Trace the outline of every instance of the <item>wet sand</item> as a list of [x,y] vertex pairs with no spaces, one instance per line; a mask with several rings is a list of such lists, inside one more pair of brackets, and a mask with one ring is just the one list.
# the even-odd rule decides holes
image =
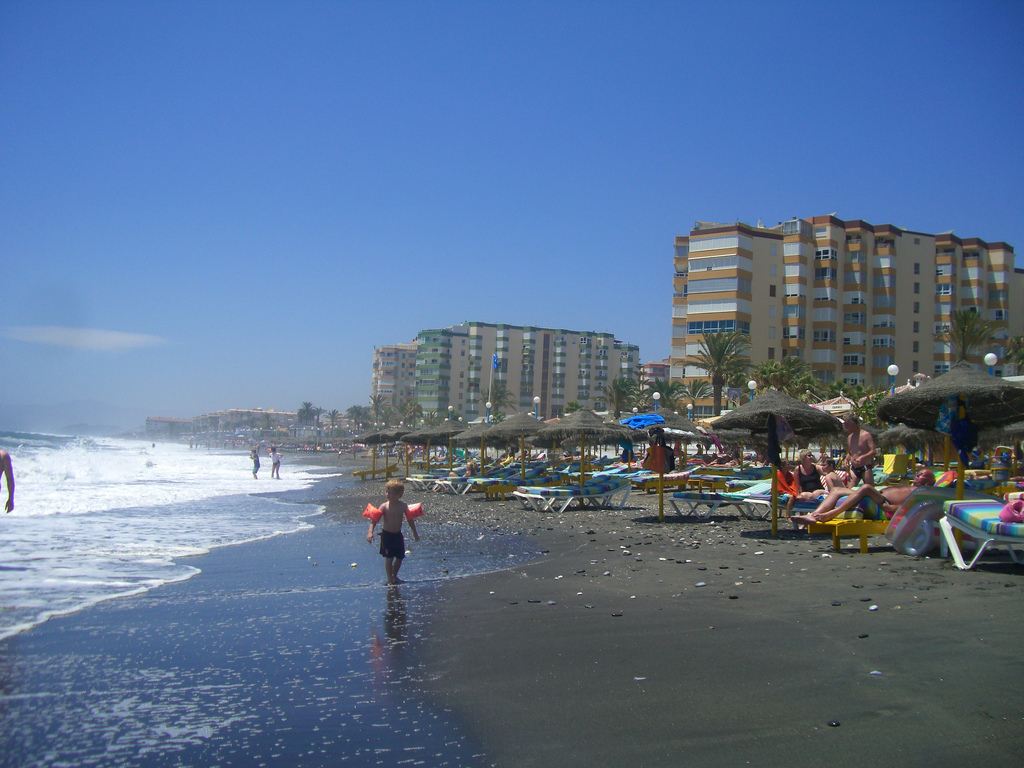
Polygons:
[[[907,557],[894,552],[883,537],[872,538],[870,552],[861,555],[855,537],[834,553],[830,538],[784,532],[773,540],[768,523],[741,519],[733,507],[706,523],[676,516],[666,500],[666,522],[657,522],[657,496],[633,494],[624,510],[574,510],[558,516],[523,510],[517,503],[409,492],[409,501],[425,500],[429,512],[421,529],[429,536],[443,536],[445,524],[471,523],[494,531],[519,531],[541,555],[525,566],[445,584],[420,651],[426,673],[420,684],[433,700],[456,713],[497,766],[858,765],[1017,765],[1024,742],[1024,700],[1018,671],[1020,629],[1024,615],[1024,570],[997,551],[975,572],[958,572],[948,559]],[[347,506],[342,496],[331,504],[339,513]]]

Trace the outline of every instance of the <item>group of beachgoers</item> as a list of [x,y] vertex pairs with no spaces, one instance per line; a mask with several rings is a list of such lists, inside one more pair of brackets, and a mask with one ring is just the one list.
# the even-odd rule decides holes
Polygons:
[[[280,479],[280,474],[281,454],[275,445],[271,445],[268,452],[272,463],[271,476],[273,478]],[[258,479],[258,473],[260,469],[260,461],[259,454],[261,445],[257,444],[250,450],[250,458],[253,463],[252,472],[254,479]]]
[[[804,451],[796,467],[784,460],[778,473],[779,491],[787,495],[786,515],[795,526],[802,527],[815,523],[826,522],[855,509],[860,511],[865,519],[880,519],[884,516],[891,516],[917,487],[934,485],[936,478],[930,470],[922,467],[916,474],[910,484],[893,485],[878,489],[874,486],[873,472],[877,451],[872,435],[861,428],[858,418],[850,415],[844,421],[848,445],[847,470],[840,470],[832,457],[823,455],[817,459],[811,451]],[[792,514],[797,502],[818,500],[819,504],[811,513],[796,515]]]

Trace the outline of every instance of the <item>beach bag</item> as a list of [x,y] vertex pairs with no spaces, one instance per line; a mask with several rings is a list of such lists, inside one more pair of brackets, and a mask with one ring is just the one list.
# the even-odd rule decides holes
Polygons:
[[1018,499],[1007,503],[1000,513],[999,518],[1001,522],[1008,523],[1024,523],[1024,500]]

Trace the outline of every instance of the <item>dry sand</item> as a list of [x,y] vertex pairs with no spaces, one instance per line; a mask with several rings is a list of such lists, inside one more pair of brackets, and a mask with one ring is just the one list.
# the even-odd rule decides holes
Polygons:
[[[707,522],[677,517],[666,499],[666,522],[657,522],[657,495],[633,494],[624,510],[572,510],[558,516],[525,510],[513,499],[502,502],[409,491],[405,500],[426,502],[420,536],[445,537],[445,526],[467,524],[495,531],[522,533],[539,556],[524,567],[448,582],[434,611],[431,631],[420,649],[426,670],[420,683],[428,696],[460,715],[497,766],[744,766],[1018,764],[1024,741],[1024,700],[1019,669],[1024,568],[1011,564],[1004,551],[993,554],[974,572],[958,572],[947,559],[903,557],[876,536],[867,555],[859,553],[855,538],[833,553],[830,539],[785,532],[773,540],[768,523],[742,519],[732,507]],[[332,497],[329,512],[345,518],[360,514],[364,498],[382,498],[382,482],[370,482]]]

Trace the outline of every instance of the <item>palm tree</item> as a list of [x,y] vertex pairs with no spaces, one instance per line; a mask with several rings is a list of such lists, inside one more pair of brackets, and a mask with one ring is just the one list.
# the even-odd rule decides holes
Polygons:
[[665,379],[655,379],[649,386],[645,393],[645,407],[650,407],[650,402],[655,391],[660,394],[659,405],[659,409],[667,409],[671,411],[677,410],[684,397],[684,387],[682,383],[678,381],[672,381]]
[[712,396],[713,390],[709,381],[705,379],[694,378],[689,382],[682,385],[679,398],[683,402],[687,401],[696,407],[696,401],[707,398]]
[[320,420],[321,416],[325,413],[325,409],[319,407],[315,407],[312,409],[312,413],[315,419],[316,433],[317,439],[317,443],[319,446],[320,430]]
[[790,355],[781,361],[769,360],[756,365],[751,374],[751,379],[757,382],[758,390],[776,389],[798,399],[805,397],[808,390],[814,391],[817,387],[817,382],[814,378],[808,363],[800,357]]
[[618,377],[598,386],[599,395],[606,401],[607,408],[612,411],[617,420],[620,416],[622,411],[633,409],[639,390],[638,384],[634,379],[627,377]]
[[337,424],[341,417],[340,411],[336,409],[333,409],[326,414],[331,426],[331,436],[335,438],[336,428]]
[[492,414],[506,408],[513,410],[518,410],[518,402],[502,383],[496,383],[489,389],[484,391],[484,402],[491,402],[492,408]]
[[951,320],[948,331],[937,336],[939,340],[950,344],[954,358],[954,364],[965,361],[970,357],[979,354],[985,347],[991,343],[998,327],[991,322],[984,319],[979,313],[966,310],[954,310],[951,314]]
[[421,418],[423,414],[422,406],[417,401],[411,400],[406,402],[402,410],[402,418],[410,427],[414,426],[416,418]]
[[358,433],[362,433],[368,425],[373,422],[372,414],[369,408],[365,406],[353,405],[346,410],[346,417],[355,424]]
[[1006,362],[1015,366],[1015,375],[1021,375],[1024,371],[1024,335],[1016,335],[1011,337],[1006,341],[1005,348]]
[[370,407],[373,413],[374,421],[378,423],[382,421],[382,415],[384,408],[387,404],[387,398],[383,395],[379,394],[370,396]]
[[304,401],[298,410],[297,415],[297,419],[300,424],[310,424],[313,419],[313,411],[314,407],[311,401]]
[[711,382],[715,414],[721,413],[722,391],[727,382],[737,376],[745,376],[750,363],[748,352],[750,347],[749,336],[741,331],[732,331],[713,334],[704,334],[697,354],[686,358],[683,365],[702,368]]

